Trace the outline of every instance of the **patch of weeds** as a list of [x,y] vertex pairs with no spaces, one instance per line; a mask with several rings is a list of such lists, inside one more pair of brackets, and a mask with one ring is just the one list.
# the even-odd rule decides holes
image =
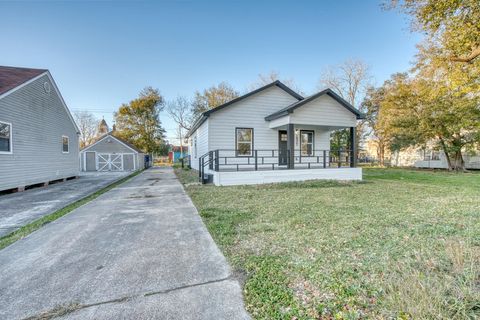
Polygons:
[[75,209],[95,199],[101,195],[107,192],[141,173],[143,171],[138,171],[128,176],[121,179],[107,186],[96,192],[52,213],[42,217],[0,238],[0,250],[21,239],[45,225],[69,213]]
[[289,288],[288,278],[284,271],[285,260],[280,257],[272,256],[253,256],[248,258],[245,264],[245,269],[247,276],[247,280],[244,285],[244,291],[246,307],[253,317],[257,319],[299,319],[305,317],[304,312],[298,302],[294,297],[293,290]]
[[192,184],[197,184],[199,183],[198,172],[194,170],[187,168],[176,167],[174,170],[175,173],[178,178],[183,185]]
[[81,309],[83,308],[83,305],[82,305],[78,303],[72,303],[64,305],[60,305],[52,309],[42,313],[41,314],[26,318],[25,320],[48,320],[64,316]]
[[199,211],[200,216],[208,221],[207,226],[209,231],[216,240],[217,244],[223,247],[227,247],[233,244],[238,234],[237,227],[239,224],[243,223],[252,218],[252,213],[231,211],[232,210],[222,210],[214,208],[206,208]]

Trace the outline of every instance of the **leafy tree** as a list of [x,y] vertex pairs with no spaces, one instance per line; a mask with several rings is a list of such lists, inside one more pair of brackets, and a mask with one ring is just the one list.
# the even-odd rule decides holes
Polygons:
[[474,147],[480,138],[480,96],[452,88],[447,77],[440,76],[438,72],[430,73],[425,68],[410,78],[405,75],[394,77],[381,105],[379,120],[379,126],[384,128],[392,138],[391,149],[396,150],[415,145],[424,145],[428,142],[435,142],[445,153],[450,170],[464,170],[464,163],[461,151]]
[[95,139],[98,121],[93,114],[87,111],[78,111],[74,113],[74,117],[78,127],[80,131],[80,148],[83,148],[91,144]]
[[367,89],[366,95],[362,103],[363,109],[366,115],[365,121],[370,131],[369,133],[377,147],[377,156],[380,166],[385,166],[385,155],[386,149],[390,146],[389,141],[388,134],[381,125],[379,120],[381,107],[383,104],[386,91],[386,84],[385,84],[379,88],[371,87]]
[[437,57],[455,62],[468,63],[478,62],[480,55],[480,1],[476,0],[391,0],[386,5],[387,8],[399,8],[404,12],[412,16],[412,29],[418,31],[424,32],[427,36],[427,41],[437,49],[438,53]]
[[209,110],[219,106],[238,97],[239,93],[235,90],[229,84],[225,82],[221,82],[218,86],[213,86],[205,90],[201,93],[197,91],[195,95],[194,99],[192,103],[192,113],[194,118],[198,117],[202,113]]
[[164,100],[157,89],[151,87],[147,87],[140,92],[138,99],[131,100],[128,104],[123,104],[115,114],[116,128],[115,134],[136,146],[138,148],[148,153],[158,153],[163,150],[166,144],[165,139],[165,131],[162,126],[159,116],[164,107]]

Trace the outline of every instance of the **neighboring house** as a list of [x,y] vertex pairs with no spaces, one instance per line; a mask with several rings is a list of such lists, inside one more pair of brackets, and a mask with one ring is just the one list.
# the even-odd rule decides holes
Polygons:
[[188,147],[186,146],[172,146],[170,149],[168,156],[171,163],[174,163],[178,162],[180,158],[187,156],[188,152]]
[[17,189],[21,191],[26,187],[78,176],[79,172],[78,166],[79,131],[49,71],[45,70],[10,67],[0,66],[0,190]]
[[115,136],[110,132],[100,137],[92,144],[86,147],[80,151],[80,167],[82,171],[136,171],[144,168],[145,164],[144,153],[125,141]]
[[330,152],[330,135],[332,130],[350,128],[350,138],[349,145],[355,146],[355,131],[357,120],[362,118],[362,114],[329,88],[306,98],[301,96],[278,80],[236,99],[203,113],[195,122],[188,134],[191,162],[192,168],[198,170],[202,182],[212,181],[217,185],[254,184],[262,183],[316,179],[358,180],[362,178],[361,168],[356,168],[355,150],[348,150],[346,145],[343,152]]
[[[389,150],[385,150],[385,155],[386,163],[392,166],[401,167],[432,168],[430,169],[448,169],[448,163],[444,152],[434,148],[434,144],[432,141],[423,147],[409,147],[403,150],[391,152]],[[480,169],[480,152],[462,152],[463,157],[466,169]],[[365,155],[369,158],[376,159],[377,155],[377,146],[373,140],[367,140],[365,144]]]
[[[414,166],[418,168],[448,169],[448,163],[444,152],[426,149],[427,150],[420,150],[420,154],[424,156],[414,162]],[[480,169],[480,156],[478,153],[474,153],[462,152],[463,159],[465,163],[465,169]]]

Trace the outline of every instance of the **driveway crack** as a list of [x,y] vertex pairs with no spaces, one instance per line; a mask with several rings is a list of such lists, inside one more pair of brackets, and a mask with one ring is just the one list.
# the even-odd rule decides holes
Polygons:
[[136,298],[147,297],[155,295],[160,295],[182,290],[189,288],[198,287],[215,283],[226,281],[231,279],[231,275],[223,278],[197,283],[186,285],[158,291],[149,292],[142,294],[128,296],[97,302],[87,304],[83,304],[75,302],[65,304],[56,306],[52,309],[42,312],[42,313],[25,318],[22,320],[48,320],[64,316],[77,311],[88,308],[107,304],[118,303],[122,303]]

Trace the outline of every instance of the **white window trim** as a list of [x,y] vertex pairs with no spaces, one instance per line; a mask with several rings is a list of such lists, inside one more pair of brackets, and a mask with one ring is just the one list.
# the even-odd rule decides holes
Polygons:
[[[70,147],[70,143],[69,143],[70,141],[69,136],[63,135],[62,136],[62,153],[65,154],[69,154]],[[64,152],[66,151],[63,151],[63,138],[67,138],[67,143],[68,151]]]
[[[315,152],[315,131],[313,130],[306,129],[302,129],[301,128],[299,137],[300,147],[300,155],[303,157],[313,157]],[[306,144],[307,145],[311,145],[311,154],[305,153],[306,154],[303,153],[302,144],[302,133],[305,133],[312,134],[312,142],[310,143],[308,142],[308,138]],[[307,146],[307,150],[308,152],[308,148]]]
[[10,126],[10,138],[9,142],[10,146],[10,151],[0,151],[0,154],[13,154],[13,125],[11,123],[3,121],[0,121],[0,123],[6,124]]
[[[235,143],[236,157],[252,157],[254,152],[254,128],[242,127],[236,127],[235,130]],[[238,130],[251,130],[251,137],[250,141],[238,141]],[[250,146],[250,153],[246,154],[240,154],[239,151],[239,147],[238,147],[240,143],[245,144],[249,144]]]

